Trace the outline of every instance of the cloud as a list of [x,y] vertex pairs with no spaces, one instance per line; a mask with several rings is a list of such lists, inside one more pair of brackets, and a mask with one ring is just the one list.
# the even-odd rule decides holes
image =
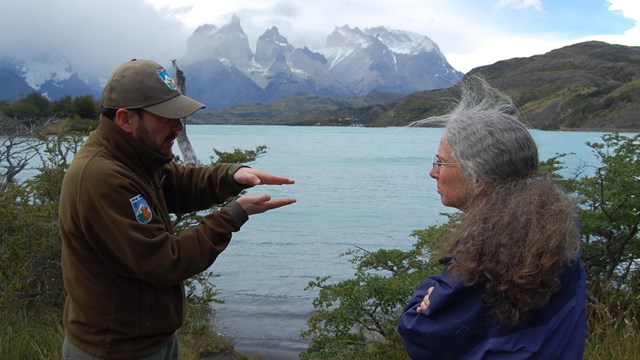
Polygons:
[[[594,39],[628,45],[638,45],[640,9],[638,0],[610,0],[606,3],[614,21],[622,16],[635,21],[632,27],[617,35],[565,36],[566,29],[591,28],[587,26],[577,27],[566,19],[567,8],[556,12],[551,2],[543,4],[541,0],[447,0],[334,0],[314,1],[276,0],[244,0],[224,1],[198,0],[20,0],[3,3],[3,20],[0,24],[0,54],[23,56],[34,52],[55,49],[66,56],[81,75],[108,74],[120,63],[134,57],[149,58],[168,65],[169,59],[182,57],[186,53],[187,40],[197,26],[204,24],[223,26],[229,22],[233,14],[238,15],[253,49],[257,38],[274,25],[295,46],[318,50],[325,45],[326,38],[336,27],[345,26],[364,28],[380,26],[413,32],[427,36],[437,43],[451,64],[458,70],[466,72],[475,67],[514,57],[538,54],[569,44]],[[581,11],[586,5],[570,10],[572,18],[583,22],[590,18]],[[554,29],[548,29],[540,20],[551,19]],[[607,13],[607,7],[600,5],[602,12]]]
[[150,57],[168,61],[172,57],[183,56],[186,46],[187,30],[183,23],[175,18],[159,13],[153,6],[142,0],[85,1],[81,0],[52,1],[42,0],[20,0],[3,4],[3,20],[0,24],[0,48],[3,54],[15,56],[24,56],[54,50],[65,55],[80,74],[94,74],[112,71],[118,64],[134,57]]
[[637,20],[640,19],[640,3],[636,0],[606,0],[609,4],[609,11],[620,12],[624,16],[628,18]]
[[610,5],[608,9],[613,12],[622,14],[622,16],[635,21],[634,26],[626,31],[625,30],[624,38],[620,37],[619,38],[620,43],[632,46],[636,46],[640,45],[640,3],[636,0],[609,0],[607,1]]
[[[630,46],[640,46],[640,3],[636,0],[608,0],[608,10],[613,13],[634,20],[634,26],[630,27],[622,34],[596,34],[574,37],[568,37],[549,31],[543,27],[537,28],[532,28],[528,34],[516,34],[510,35],[509,28],[492,24],[485,27],[473,28],[473,32],[466,32],[467,40],[463,43],[467,46],[445,51],[446,57],[453,66],[460,71],[467,72],[475,67],[492,64],[498,61],[519,57],[527,57],[548,52],[552,50],[577,43],[594,40]],[[517,8],[526,4],[537,9],[533,3],[540,3],[536,1],[531,1],[499,0],[496,4]],[[478,26],[479,22],[470,20],[472,26]],[[566,26],[571,26],[568,20]]]
[[538,11],[542,11],[543,7],[540,0],[499,0],[495,6],[499,8],[512,7],[518,9],[522,9],[533,8]]

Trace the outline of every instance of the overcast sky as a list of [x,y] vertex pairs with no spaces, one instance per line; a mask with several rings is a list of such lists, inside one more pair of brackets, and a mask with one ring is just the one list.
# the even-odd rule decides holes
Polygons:
[[232,14],[238,15],[253,50],[258,36],[272,26],[276,26],[292,45],[316,50],[324,46],[326,38],[335,28],[346,25],[363,29],[378,26],[413,32],[427,36],[436,42],[451,65],[463,72],[504,59],[541,54],[566,45],[594,39],[622,45],[640,46],[640,0],[367,0],[279,0],[108,0],[19,0],[2,3],[0,26],[0,53],[19,56],[59,49],[81,74],[100,71],[109,74],[118,64],[131,58],[149,58],[167,65],[172,58],[180,59],[184,55],[188,38],[199,25],[210,24],[220,27],[230,22]]

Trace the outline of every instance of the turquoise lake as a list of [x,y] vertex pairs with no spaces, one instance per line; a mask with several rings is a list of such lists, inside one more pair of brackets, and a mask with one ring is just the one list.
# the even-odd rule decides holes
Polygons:
[[[298,203],[262,214],[252,216],[239,232],[234,234],[230,245],[209,270],[220,276],[214,281],[226,304],[216,305],[215,325],[224,334],[234,338],[237,350],[258,353],[269,359],[298,359],[297,354],[305,349],[307,342],[298,335],[314,311],[312,301],[318,293],[304,290],[308,282],[318,276],[331,276],[331,283],[350,278],[354,272],[353,266],[342,253],[357,246],[370,251],[386,248],[409,249],[413,242],[412,231],[445,221],[441,213],[453,211],[440,204],[434,180],[427,176],[443,130],[430,128],[387,128],[189,125],[186,130],[200,161],[208,163],[213,150],[253,149],[260,145],[267,145],[268,151],[250,166],[296,180],[296,184],[289,186],[259,186],[249,190],[249,194],[269,193],[274,197],[295,197]],[[580,165],[589,172],[598,162],[585,141],[599,142],[603,133],[591,132],[553,132],[532,130],[542,160],[560,153],[571,153],[563,161],[567,167],[564,173],[570,176]]]

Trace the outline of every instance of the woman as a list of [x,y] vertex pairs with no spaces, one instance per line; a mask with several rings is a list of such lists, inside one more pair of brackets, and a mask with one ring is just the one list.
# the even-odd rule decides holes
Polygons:
[[477,76],[461,82],[461,101],[449,115],[423,120],[417,124],[444,124],[445,128],[430,173],[437,182],[437,190],[444,205],[456,208],[464,213],[459,225],[446,240],[445,267],[442,273],[428,278],[418,286],[401,318],[398,329],[408,354],[414,359],[474,359],[497,358],[520,359],[581,359],[584,350],[585,332],[585,277],[579,254],[579,232],[574,201],[548,177],[539,173],[537,147],[526,127],[519,121],[512,101]]

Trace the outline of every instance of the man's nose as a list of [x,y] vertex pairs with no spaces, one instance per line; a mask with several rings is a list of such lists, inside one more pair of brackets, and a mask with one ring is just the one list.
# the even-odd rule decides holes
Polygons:
[[184,125],[182,121],[182,119],[175,119],[172,125],[173,125],[173,130],[176,131],[181,131],[184,129]]

